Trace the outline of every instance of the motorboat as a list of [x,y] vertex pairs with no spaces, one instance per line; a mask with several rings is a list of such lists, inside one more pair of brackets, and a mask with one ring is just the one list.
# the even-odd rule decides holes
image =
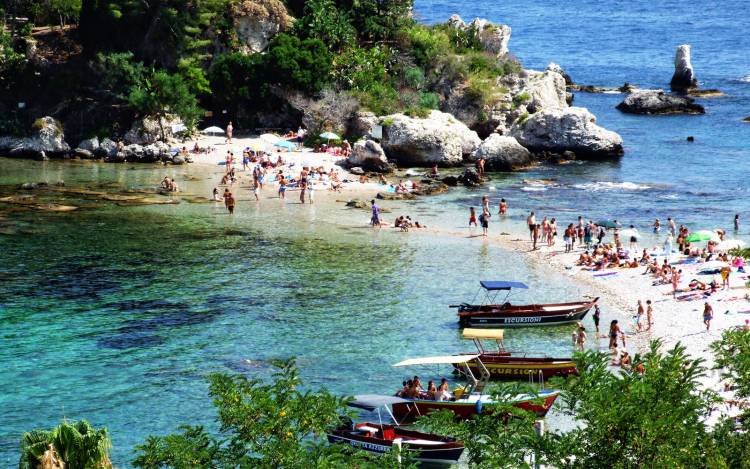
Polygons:
[[327,433],[328,442],[346,444],[365,451],[382,454],[391,452],[395,450],[402,454],[411,452],[413,460],[424,462],[446,464],[456,464],[464,451],[464,443],[459,439],[418,431],[398,424],[388,406],[402,403],[406,399],[390,396],[368,395],[359,395],[349,402],[349,406],[372,411],[378,410],[379,420],[381,416],[380,409],[385,409],[396,424],[365,422],[355,424],[349,418],[344,418],[340,426]]
[[[513,289],[529,289],[527,285],[521,282],[509,281],[495,281],[481,280],[480,285],[480,293],[483,289],[485,293],[485,302],[480,304],[462,303],[458,305],[450,305],[450,307],[458,309],[459,324],[463,327],[517,327],[526,326],[557,325],[581,321],[598,300],[598,297],[591,300],[565,303],[517,305],[512,305],[508,300]],[[497,297],[500,292],[507,292],[505,299],[501,302],[497,302]]]
[[[550,357],[539,352],[515,352],[507,351],[503,343],[504,329],[487,329],[465,328],[463,332],[463,338],[472,340],[476,347],[479,358],[490,375],[490,379],[505,380],[528,379],[532,381],[537,379],[545,380],[555,376],[565,376],[578,373],[575,363],[569,358],[560,358]],[[476,361],[470,361],[467,366],[475,373],[480,373],[479,367]],[[482,340],[495,342],[495,347],[488,348]],[[461,373],[461,365],[454,365],[456,372]]]
[[[460,386],[447,395],[437,395],[433,398],[424,391],[415,397],[400,396],[404,402],[393,403],[392,408],[394,417],[400,420],[410,421],[435,410],[448,410],[452,412],[460,419],[469,419],[476,415],[491,413],[494,405],[505,403],[535,413],[539,416],[545,416],[558,396],[559,392],[552,390],[544,390],[531,394],[524,393],[512,397],[506,402],[497,401],[490,395],[482,392],[490,378],[490,373],[480,359],[480,354],[461,354],[463,355],[440,356],[410,359],[394,364],[393,367],[406,367],[443,364],[456,366],[460,366],[462,374],[469,382],[464,386]],[[478,371],[479,377],[476,376],[474,370]]]

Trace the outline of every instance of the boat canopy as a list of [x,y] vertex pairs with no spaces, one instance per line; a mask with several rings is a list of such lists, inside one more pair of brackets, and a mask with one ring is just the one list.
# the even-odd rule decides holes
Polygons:
[[462,354],[464,355],[444,356],[438,356],[408,359],[392,365],[395,367],[400,367],[418,365],[447,364],[463,364],[475,359],[481,355],[478,354]]
[[399,397],[393,396],[369,394],[364,395],[358,395],[354,396],[354,400],[349,402],[347,405],[353,407],[364,409],[369,411],[373,411],[381,407],[401,403],[407,403],[411,401]]
[[521,282],[506,281],[490,280],[481,280],[480,285],[485,289],[489,291],[502,290],[510,290],[514,288],[519,289],[528,289],[529,287],[525,284]]
[[486,339],[503,340],[504,333],[504,329],[489,329],[467,328],[463,328],[463,339]]

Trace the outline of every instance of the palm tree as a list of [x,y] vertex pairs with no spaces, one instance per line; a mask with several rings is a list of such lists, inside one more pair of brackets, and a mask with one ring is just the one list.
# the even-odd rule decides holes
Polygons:
[[21,458],[19,464],[19,469],[108,469],[112,467],[109,457],[109,451],[111,444],[106,428],[95,430],[85,419],[77,422],[64,421],[59,425],[50,431],[38,430],[24,433],[21,440]]

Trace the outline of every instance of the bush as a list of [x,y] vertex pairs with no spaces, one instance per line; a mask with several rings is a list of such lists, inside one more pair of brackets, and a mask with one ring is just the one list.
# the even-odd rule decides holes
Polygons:
[[438,109],[440,104],[439,97],[436,93],[428,92],[421,92],[420,95],[420,107],[430,110],[434,109]]
[[411,47],[410,51],[419,66],[426,68],[433,68],[438,64],[440,56],[448,54],[452,49],[448,35],[442,31],[419,25],[411,27],[408,31]]
[[520,93],[513,97],[512,102],[512,108],[514,109],[518,108],[521,104],[525,103],[531,100],[531,96],[528,92],[524,91],[525,92]]
[[279,34],[273,41],[267,54],[269,79],[281,85],[310,94],[318,92],[329,82],[332,63],[332,56],[323,42],[318,39],[307,39],[301,40],[297,37],[286,34]]
[[294,27],[295,35],[302,38],[312,38],[322,40],[332,52],[348,48],[354,44],[356,32],[350,23],[347,14],[339,10],[332,0],[308,0],[304,7],[305,15],[296,22]]
[[448,35],[453,51],[460,53],[465,53],[471,51],[482,51],[483,48],[474,29],[459,29],[446,24],[435,27]]
[[469,75],[466,91],[465,92],[466,96],[480,106],[491,106],[498,103],[505,91],[503,88],[496,86],[496,77],[486,72],[474,72]]
[[400,111],[399,94],[393,86],[388,83],[376,83],[365,92],[359,92],[355,93],[363,106],[377,115],[383,115],[390,114]]
[[333,71],[333,78],[342,88],[360,91],[367,91],[371,88],[388,80],[388,67],[390,59],[390,52],[387,48],[379,47],[373,47],[368,49],[356,47],[348,50],[337,56]]
[[125,52],[121,53],[98,53],[91,63],[91,69],[97,76],[98,87],[114,96],[122,99],[126,99],[129,89],[133,86],[140,85],[145,80],[146,70],[143,63],[134,60],[134,56],[132,52]]
[[418,67],[412,67],[404,70],[404,82],[409,86],[414,89],[419,90],[425,85],[425,75],[422,69]]

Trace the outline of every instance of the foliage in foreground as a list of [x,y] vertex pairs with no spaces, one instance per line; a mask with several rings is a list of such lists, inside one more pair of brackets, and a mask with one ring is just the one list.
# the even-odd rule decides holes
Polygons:
[[[69,422],[65,421],[51,430],[36,430],[25,433],[22,437],[20,450],[21,454],[19,465],[19,469],[36,469],[40,467],[51,469],[57,467],[75,469],[104,469],[112,467],[109,458],[109,451],[111,444],[106,428],[95,430],[85,419],[77,422]],[[52,464],[55,462],[63,464]]]
[[376,457],[341,445],[328,445],[325,432],[339,425],[340,415],[345,414],[347,399],[335,396],[324,390],[303,392],[298,389],[302,383],[294,360],[275,363],[280,367],[271,383],[223,374],[210,375],[210,394],[218,413],[218,422],[222,437],[218,438],[209,434],[202,426],[183,426],[180,433],[164,436],[152,436],[137,448],[137,456],[133,463],[135,467],[146,469],[173,468],[255,467],[260,468],[330,468],[345,467],[376,468],[401,467],[393,456]]

